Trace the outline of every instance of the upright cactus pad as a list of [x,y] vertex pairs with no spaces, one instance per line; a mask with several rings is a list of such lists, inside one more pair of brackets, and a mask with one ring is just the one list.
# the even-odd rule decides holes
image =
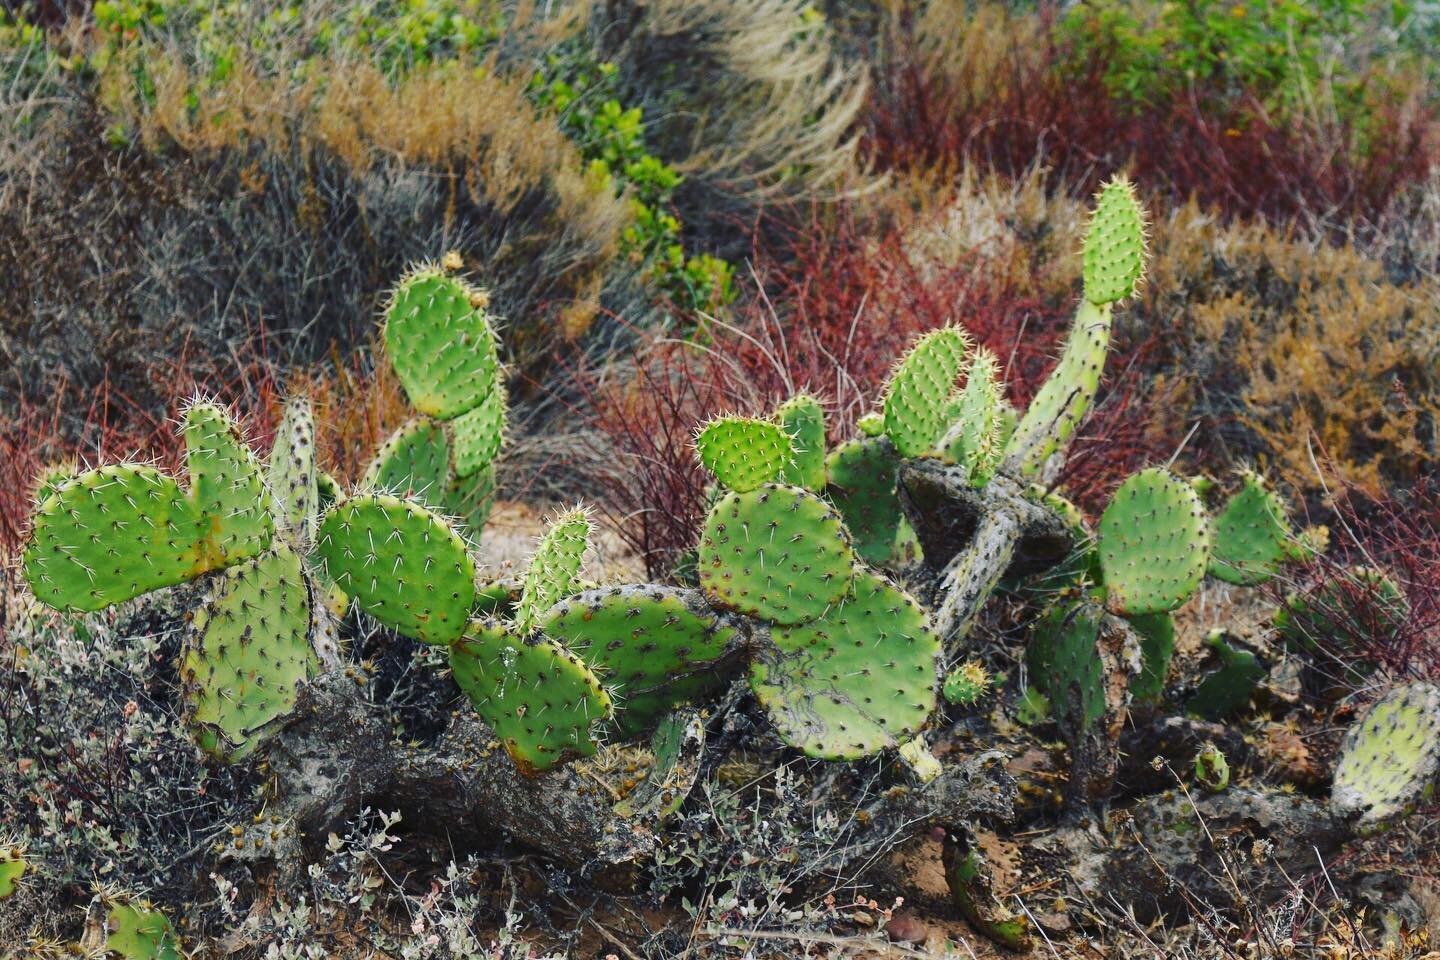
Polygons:
[[494,506],[498,490],[496,465],[492,463],[467,476],[453,478],[447,488],[444,499],[444,509],[447,515],[457,518],[473,536],[478,536],[486,524]]
[[1217,721],[1241,712],[1248,707],[1258,683],[1266,674],[1265,668],[1251,651],[1232,646],[1226,639],[1223,632],[1216,630],[1205,641],[1214,651],[1221,665],[1202,680],[1186,704],[1188,712],[1209,720]]
[[606,685],[616,702],[618,723],[622,732],[629,736],[647,727],[677,704],[691,702],[725,685],[730,674],[723,663],[737,630],[722,623],[697,592],[656,585],[639,585],[597,589],[572,596],[551,609],[540,625],[543,635],[562,642],[587,663]]
[[1331,806],[1340,816],[1355,817],[1363,825],[1377,825],[1432,799],[1440,785],[1440,687],[1420,681],[1391,690],[1350,727],[1343,739],[1334,775]]
[[542,616],[575,589],[578,575],[589,543],[590,519],[586,511],[577,508],[558,517],[541,539],[524,579],[520,599],[516,609],[515,624],[522,635],[530,633],[539,623]]
[[1037,475],[1051,456],[1063,450],[1077,430],[1097,392],[1109,346],[1113,310],[1109,305],[1099,306],[1082,299],[1059,362],[1040,389],[1006,443],[1005,460],[1011,470],[1023,476]]
[[1099,192],[1084,242],[1083,259],[1084,297],[1090,303],[1102,305],[1125,299],[1134,294],[1144,270],[1146,254],[1146,227],[1144,214],[1129,179],[1119,176],[1107,182]]
[[108,931],[104,947],[107,955],[115,955],[124,960],[181,960],[179,939],[165,913],[144,904],[117,904],[112,906],[107,917]]
[[1162,700],[1167,679],[1175,648],[1175,630],[1173,620],[1169,613],[1130,616],[1127,619],[1139,638],[1142,652],[1142,672],[1131,680],[1130,691],[1132,699],[1135,703],[1156,704]]
[[818,492],[823,489],[826,481],[826,429],[824,411],[818,400],[806,393],[789,399],[776,409],[774,416],[790,439],[792,458],[783,471],[781,478],[786,483]]
[[773,649],[760,652],[751,663],[749,683],[785,742],[814,757],[842,760],[858,758],[898,746],[922,728],[936,704],[937,667],[941,641],[927,626],[925,613],[914,600],[879,577],[866,573],[857,576],[854,594],[811,623],[772,630]]
[[1253,586],[1271,580],[1282,564],[1291,559],[1296,549],[1296,542],[1283,503],[1277,494],[1267,488],[1262,478],[1252,473],[1246,473],[1242,487],[1229,500],[1220,515],[1213,522],[1213,549],[1208,572],[1218,579],[1237,585]]
[[970,348],[968,338],[960,329],[951,327],[932,331],[919,338],[892,373],[883,401],[884,429],[903,457],[918,457],[930,451],[940,439],[947,425],[946,418],[949,400]]
[[1000,457],[1000,409],[1003,402],[999,380],[999,364],[993,353],[981,347],[976,351],[968,372],[966,386],[951,399],[947,412],[948,427],[938,446],[939,453],[966,471],[975,486],[982,486],[994,471]]
[[1152,468],[1131,476],[1119,487],[1101,518],[1097,549],[1110,611],[1127,615],[1165,612],[1180,606],[1194,593],[1205,573],[1210,551],[1210,535],[1204,511],[1194,487],[1164,469]]
[[462,635],[475,597],[475,566],[463,540],[443,521],[416,503],[381,494],[351,497],[330,508],[322,518],[316,540],[316,553],[334,583],[377,620],[425,642],[445,645]]
[[450,421],[454,474],[460,478],[469,477],[481,470],[492,465],[504,441],[508,407],[508,393],[503,382],[497,380],[494,388],[480,404]]
[[428,266],[411,271],[397,286],[386,309],[383,337],[386,352],[414,408],[438,419],[450,419],[477,407],[491,394],[498,376],[497,339],[484,310],[485,294],[458,279]]
[[1070,731],[1085,731],[1102,716],[1105,710],[1104,667],[1096,646],[1104,610],[1095,604],[1087,601],[1061,602],[1049,609],[1036,626],[1027,646],[1027,665],[1031,683],[1050,700],[1055,718]]
[[745,492],[777,480],[790,464],[793,454],[790,439],[778,424],[768,421],[737,417],[722,417],[709,422],[697,434],[695,444],[700,460],[716,477],[722,485],[731,490]]
[[821,498],[803,489],[771,484],[749,492],[728,492],[715,505],[707,518],[698,549],[699,580],[705,594],[720,606],[781,624],[797,624],[818,618],[849,592],[854,575],[855,555],[839,515]]
[[869,437],[842,443],[826,457],[827,483],[825,493],[841,512],[846,527],[854,539],[855,550],[868,564],[881,565],[889,560],[894,549],[903,514],[896,487],[900,462],[891,443]]
[[11,843],[0,841],[0,900],[4,900],[15,893],[22,879],[29,869],[29,865],[22,848]]
[[278,543],[271,551],[221,573],[212,596],[196,611],[181,670],[187,703],[187,715],[204,750],[232,761],[250,752],[257,743],[252,734],[292,709],[300,686],[318,664],[310,643],[311,615],[309,591],[298,555]]
[[82,473],[72,461],[43,468],[35,479],[31,500],[37,508],[48,498]]
[[473,622],[463,637],[450,648],[450,661],[457,684],[499,738],[514,761],[526,773],[542,772],[573,757],[594,755],[597,746],[591,735],[592,726],[611,717],[611,701],[593,672],[579,659],[551,641],[526,642],[498,625]]
[[941,688],[944,699],[949,703],[960,706],[973,706],[986,694],[991,682],[991,678],[980,661],[971,659],[957,666],[946,675]]
[[431,506],[442,506],[450,472],[450,455],[448,441],[441,425],[427,417],[418,417],[410,420],[395,431],[378,450],[368,466],[364,478],[365,487],[403,497],[414,497]]
[[313,540],[315,518],[319,513],[318,500],[313,411],[310,401],[303,397],[295,397],[286,402],[280,423],[276,431],[268,463],[267,480],[273,502],[275,521],[303,549]]
[[225,411],[212,403],[195,402],[185,410],[182,427],[190,485],[189,496],[203,520],[201,551],[212,557],[213,569],[254,556],[269,545],[273,529],[271,499],[254,454],[241,438],[238,428]]

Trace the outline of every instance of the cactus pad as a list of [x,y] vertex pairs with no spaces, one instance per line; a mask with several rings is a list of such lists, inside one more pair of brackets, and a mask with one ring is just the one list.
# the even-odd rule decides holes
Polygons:
[[645,728],[677,704],[691,702],[725,685],[729,674],[721,662],[736,634],[735,628],[723,625],[696,591],[653,585],[605,588],[578,594],[558,603],[540,623],[543,634],[564,643],[593,669],[616,699],[618,725],[627,736]]
[[1059,603],[1049,609],[1036,626],[1027,645],[1027,665],[1031,683],[1050,700],[1055,719],[1071,731],[1085,731],[1105,713],[1104,665],[1096,648],[1103,612],[1098,605],[1085,601]]
[[946,426],[947,405],[970,348],[967,336],[957,328],[941,328],[919,338],[893,372],[886,390],[883,405],[885,431],[903,457],[918,457],[931,450],[939,440]]
[[453,478],[445,493],[444,508],[446,513],[462,521],[464,529],[477,536],[483,529],[493,508],[498,490],[496,466],[493,462],[467,476]]
[[856,552],[868,563],[878,565],[886,563],[891,557],[903,515],[896,487],[900,462],[892,445],[880,439],[865,438],[840,444],[826,459],[827,479],[826,493],[842,514],[847,529],[853,537]]
[[760,652],[751,663],[749,683],[785,741],[811,756],[828,759],[854,759],[898,746],[922,728],[936,704],[937,667],[941,641],[927,626],[925,614],[912,598],[873,574],[858,575],[853,594],[813,623],[772,630],[773,649]]
[[288,532],[303,549],[313,538],[315,518],[319,511],[315,460],[313,411],[310,401],[303,397],[295,397],[286,402],[280,424],[277,428],[268,463],[267,481],[271,493],[276,524]]
[[310,643],[311,617],[309,591],[298,556],[287,547],[277,545],[272,551],[220,573],[214,594],[196,611],[181,670],[185,685],[188,719],[197,729],[197,738],[206,751],[232,761],[243,756],[255,746],[254,732],[292,710],[300,685],[316,667],[316,657]]
[[1169,613],[1136,615],[1127,618],[1139,639],[1142,653],[1142,672],[1131,680],[1130,689],[1132,700],[1138,703],[1158,704],[1163,697],[1164,689],[1175,648],[1175,632],[1174,623]]
[[30,866],[21,848],[7,843],[0,843],[0,900],[4,900],[14,894]]
[[189,495],[205,524],[201,550],[216,557],[214,569],[255,555],[269,545],[273,527],[270,497],[254,454],[241,438],[237,427],[225,411],[212,403],[198,402],[190,405],[184,413],[182,428],[190,486]]
[[1373,825],[1384,822],[1433,797],[1440,784],[1440,688],[1419,681],[1390,691],[1350,727],[1342,741],[1333,781],[1331,807],[1340,815],[1357,817],[1362,824]]
[[1101,306],[1133,296],[1144,270],[1146,253],[1146,228],[1144,214],[1129,180],[1122,175],[1107,182],[1100,190],[1084,242],[1083,251],[1084,298],[1091,303]]
[[826,480],[826,431],[824,411],[818,400],[806,393],[791,398],[776,409],[775,418],[789,437],[793,459],[786,465],[781,478],[784,482],[818,492],[824,487]]
[[452,443],[454,474],[461,478],[468,477],[493,463],[504,441],[507,418],[508,394],[503,381],[497,381],[495,387],[479,405],[449,421]]
[[451,647],[450,660],[456,682],[486,723],[490,725],[518,766],[527,774],[546,770],[572,757],[594,755],[597,746],[591,736],[592,726],[611,717],[611,700],[591,670],[578,658],[551,641],[527,642],[496,625],[473,621],[463,637]]
[[697,434],[695,445],[700,460],[726,488],[744,493],[779,478],[792,460],[791,440],[779,425],[769,421],[735,417],[722,417],[709,422]]
[[1221,665],[1202,680],[1186,704],[1187,711],[1213,722],[1241,712],[1249,705],[1257,684],[1266,674],[1265,668],[1251,651],[1234,647],[1226,641],[1223,631],[1216,630],[1205,641],[1215,652]]
[[123,960],[181,960],[178,938],[168,918],[160,911],[147,905],[117,904],[110,909],[107,919],[108,933],[105,944],[105,952],[119,956]]
[[1370,638],[1383,644],[1397,636],[1411,618],[1411,607],[1405,594],[1394,580],[1382,570],[1358,565],[1339,576],[1330,576],[1302,591],[1288,595],[1274,617],[1274,627],[1287,648],[1293,651],[1337,650],[1352,645],[1357,638]]
[[1208,572],[1218,579],[1237,585],[1254,586],[1270,580],[1281,565],[1292,557],[1296,549],[1295,539],[1282,501],[1256,474],[1246,473],[1242,485],[1213,523],[1213,549]]
[[396,288],[385,311],[383,338],[386,352],[410,400],[418,411],[440,419],[451,419],[480,405],[492,392],[498,376],[497,339],[483,308],[484,294],[464,282],[433,268],[423,267],[409,273]]
[[991,679],[984,667],[978,660],[969,660],[954,668],[945,678],[942,685],[942,694],[946,702],[960,706],[973,706],[984,696],[989,687]]
[[964,469],[974,485],[982,486],[994,471],[999,459],[1000,407],[1002,402],[998,362],[992,352],[982,348],[977,350],[969,368],[966,386],[949,401],[946,418],[949,425],[939,444],[940,454]]
[[440,644],[451,642],[463,633],[475,594],[475,567],[464,542],[445,522],[417,504],[386,495],[360,495],[340,502],[324,514],[316,538],[316,553],[334,583],[376,619],[424,642]]
[[1175,609],[1191,596],[1203,578],[1209,558],[1210,540],[1207,519],[1193,486],[1165,470],[1153,468],[1134,474],[1119,487],[1101,518],[1097,550],[1110,611],[1123,614],[1149,614]]
[[699,580],[706,597],[724,607],[782,624],[798,624],[820,617],[850,591],[856,558],[839,515],[817,495],[795,487],[769,484],[751,492],[728,492],[715,504],[706,520],[698,551]]
[[589,543],[590,519],[586,511],[577,508],[558,517],[541,539],[523,581],[521,596],[516,608],[515,622],[520,634],[527,634],[536,628],[542,616],[576,588],[577,578]]
[[442,506],[449,475],[450,454],[447,439],[441,425],[427,417],[416,417],[399,427],[378,450],[365,471],[364,482],[366,487],[403,497],[412,496],[431,506]]

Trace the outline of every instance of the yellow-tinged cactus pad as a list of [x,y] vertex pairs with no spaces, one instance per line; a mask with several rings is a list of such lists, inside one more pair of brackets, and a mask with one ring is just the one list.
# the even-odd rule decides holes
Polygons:
[[985,695],[991,683],[991,679],[983,664],[977,660],[971,659],[955,667],[945,678],[942,685],[942,694],[946,702],[960,706],[973,706]]
[[1428,683],[1417,682],[1391,690],[1349,728],[1341,744],[1332,786],[1331,807],[1341,816],[1357,818],[1362,825],[1378,825],[1432,799],[1440,785],[1440,688]]
[[782,624],[797,624],[818,618],[849,593],[855,573],[856,556],[839,514],[819,496],[799,488],[772,484],[748,492],[728,492],[717,501],[707,517],[698,550],[699,585],[709,599],[721,607]]
[[789,399],[776,409],[775,418],[789,437],[792,451],[792,459],[783,470],[781,478],[784,482],[819,492],[826,483],[826,429],[824,411],[818,400],[810,395],[802,394]]
[[1146,228],[1145,217],[1131,182],[1122,175],[1105,183],[1098,194],[1083,246],[1084,297],[1090,304],[1103,305],[1126,299],[1134,294],[1144,271],[1146,255]]
[[485,294],[462,281],[432,267],[421,267],[407,274],[394,291],[385,312],[383,339],[385,350],[413,406],[422,413],[445,421],[475,408],[489,397],[496,383],[499,368],[496,336],[484,309]]
[[1117,490],[1100,520],[1097,550],[1110,612],[1129,615],[1158,613],[1176,609],[1192,595],[1203,579],[1210,555],[1210,536],[1207,517],[1192,485],[1164,469],[1151,468],[1130,476]]
[[181,960],[179,939],[167,917],[161,912],[146,905],[128,904],[116,904],[110,909],[107,919],[107,935],[105,949],[108,954],[117,955],[124,960]]
[[855,759],[900,746],[923,727],[935,707],[940,640],[927,626],[925,613],[912,598],[875,575],[864,573],[856,578],[854,593],[812,623],[772,630],[773,648],[759,652],[750,667],[750,685],[784,741],[814,757],[839,760]]
[[31,867],[25,857],[23,849],[17,845],[0,842],[0,900],[4,900],[14,894],[24,876]]
[[595,725],[611,718],[611,700],[594,674],[580,659],[554,642],[539,637],[530,643],[494,623],[472,622],[464,637],[451,647],[450,661],[456,682],[485,722],[490,725],[516,764],[526,773],[539,773],[573,757],[594,755],[597,747],[591,733]]
[[578,575],[588,548],[591,523],[587,511],[577,508],[557,517],[540,541],[523,581],[520,599],[516,608],[515,623],[522,636],[534,630],[545,613],[576,589]]
[[695,443],[699,459],[716,477],[722,485],[731,490],[745,492],[777,480],[791,462],[793,455],[790,438],[778,424],[769,421],[737,417],[722,417],[709,422],[698,432]]
[[476,594],[474,563],[462,538],[441,519],[418,504],[383,494],[353,496],[331,507],[322,518],[316,539],[316,553],[328,577],[366,612],[388,626],[427,643],[446,644],[462,635]]
[[1211,576],[1232,584],[1254,586],[1272,579],[1283,564],[1295,557],[1298,547],[1284,504],[1276,493],[1268,489],[1260,475],[1246,472],[1240,489],[1230,498],[1222,512],[1213,522],[1213,548],[1208,571]]
[[313,540],[314,526],[319,512],[315,452],[313,408],[308,398],[296,397],[286,401],[280,423],[277,428],[267,467],[267,480],[272,499],[275,523],[287,532],[298,546],[305,548]]
[[723,624],[697,591],[648,584],[603,588],[574,595],[556,605],[540,624],[541,632],[576,653],[601,678],[616,701],[618,723],[622,732],[629,735],[642,731],[678,704],[692,702],[726,685],[731,673],[723,662],[738,631]]
[[842,514],[846,528],[853,538],[855,550],[865,562],[880,566],[889,561],[894,550],[903,515],[896,487],[900,462],[893,445],[879,439],[863,438],[840,444],[826,459],[827,477],[826,494]]
[[948,402],[970,350],[968,338],[961,329],[950,327],[932,331],[919,338],[893,372],[885,392],[883,411],[885,432],[903,457],[917,457],[929,452],[940,439],[947,425]]
[[395,431],[379,449],[367,467],[364,478],[364,486],[400,497],[413,497],[429,505],[438,507],[443,505],[450,472],[450,455],[448,441],[440,424],[427,417],[418,417],[410,420]]
[[508,392],[503,382],[497,380],[495,387],[479,405],[449,421],[451,435],[454,473],[458,478],[466,478],[492,465],[504,441],[508,407]]
[[253,751],[262,728],[292,711],[300,686],[317,668],[317,658],[310,641],[312,622],[310,591],[298,555],[278,542],[271,551],[221,572],[211,596],[196,610],[181,667],[188,719],[203,750],[232,762]]
[[268,546],[273,530],[271,502],[258,462],[250,448],[243,440],[235,423],[224,410],[212,403],[196,402],[187,407],[182,425],[190,483],[189,495],[207,526],[201,548],[217,557],[215,568],[253,556]]

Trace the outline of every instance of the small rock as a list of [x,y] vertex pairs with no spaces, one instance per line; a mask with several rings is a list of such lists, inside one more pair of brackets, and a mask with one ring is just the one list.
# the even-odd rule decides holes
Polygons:
[[909,913],[898,913],[891,918],[884,927],[884,931],[890,940],[894,942],[918,944],[925,942],[929,934],[929,927]]

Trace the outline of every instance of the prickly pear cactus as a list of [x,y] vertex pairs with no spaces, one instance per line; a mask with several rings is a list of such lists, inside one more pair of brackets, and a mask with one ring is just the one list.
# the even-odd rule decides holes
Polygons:
[[1396,635],[1411,618],[1411,608],[1405,593],[1388,573],[1372,567],[1359,566],[1348,569],[1343,576],[1331,576],[1307,588],[1288,595],[1275,615],[1274,628],[1289,650],[1313,652],[1328,647],[1332,650],[1350,643],[1359,635],[1383,641]]
[[508,391],[502,381],[497,380],[494,387],[480,404],[449,421],[452,440],[453,470],[457,478],[466,478],[485,468],[492,466],[503,444],[507,422]]
[[1398,687],[1379,700],[1349,728],[1342,742],[1333,780],[1331,806],[1339,815],[1356,818],[1363,826],[1379,825],[1432,798],[1440,784],[1440,688],[1423,682]]
[[778,424],[769,421],[737,417],[722,417],[708,423],[698,432],[695,443],[699,459],[727,489],[745,493],[778,479],[790,464],[793,456],[790,438]]
[[1175,649],[1175,632],[1174,623],[1169,613],[1130,616],[1126,618],[1140,640],[1142,655],[1142,671],[1130,681],[1130,693],[1133,701],[1140,704],[1158,704],[1163,698],[1165,684]]
[[1050,700],[1054,716],[1066,729],[1079,731],[1090,728],[1105,712],[1104,667],[1095,649],[1104,610],[1089,601],[1060,602],[1046,612],[1034,630],[1027,645],[1027,664],[1031,683]]
[[181,960],[179,939],[168,918],[160,910],[151,908],[147,903],[134,904],[114,904],[107,915],[107,933],[105,952],[119,956],[123,960]]
[[498,491],[497,470],[493,462],[466,476],[454,478],[447,487],[444,499],[444,509],[447,515],[454,517],[461,521],[464,529],[476,536],[483,529],[493,509]]
[[857,758],[898,746],[923,727],[936,704],[937,662],[940,651],[939,638],[928,628],[924,611],[907,595],[870,573],[857,576],[853,593],[815,621],[772,630],[773,648],[758,653],[750,666],[750,684],[785,742],[815,757],[840,760]]
[[419,505],[385,494],[367,494],[346,499],[331,507],[322,517],[316,539],[316,553],[330,579],[367,612],[383,623],[425,642],[445,645],[462,635],[475,597],[475,566],[463,540],[443,521]]
[[1210,537],[1205,512],[1192,486],[1164,469],[1148,469],[1131,476],[1120,486],[1101,518],[1097,550],[1107,596],[1107,606],[1112,612],[1129,615],[1158,613],[1176,609],[1192,595],[1205,575],[1210,551]]
[[190,479],[190,498],[209,529],[202,540],[202,550],[215,554],[218,558],[213,569],[253,555],[268,546],[273,530],[270,496],[254,454],[242,439],[237,426],[225,411],[213,403],[198,401],[188,405],[183,417],[182,430]]
[[856,558],[839,514],[818,496],[800,488],[770,484],[749,492],[727,492],[712,509],[706,521],[698,551],[699,582],[708,599],[722,607],[780,624],[794,625],[818,618],[847,595],[854,577]]
[[563,514],[556,519],[542,538],[525,576],[514,620],[518,631],[524,636],[534,630],[545,613],[575,589],[576,581],[588,546],[591,523],[587,512],[579,507]]
[[1202,680],[1186,704],[1187,710],[1208,720],[1217,721],[1240,712],[1248,706],[1258,683],[1267,672],[1253,652],[1232,646],[1225,638],[1223,631],[1216,631],[1205,641],[1215,652],[1220,665]]
[[319,513],[313,411],[310,401],[303,397],[294,397],[285,403],[281,420],[276,431],[267,467],[267,481],[272,499],[276,526],[287,534],[298,548],[307,549],[313,539],[315,520]]
[[987,482],[998,464],[1000,453],[1000,412],[1002,401],[998,361],[991,351],[979,348],[970,364],[965,387],[950,402],[946,417],[950,425],[938,444],[938,449],[942,456],[961,467],[977,488]]
[[450,454],[448,440],[441,425],[428,417],[415,417],[396,430],[379,449],[367,467],[364,477],[364,487],[402,497],[413,497],[432,506],[442,506],[450,471]]
[[977,660],[968,660],[953,669],[945,678],[941,688],[944,699],[949,703],[959,706],[973,706],[984,696],[989,687],[991,679],[983,665]]
[[23,849],[19,845],[8,842],[0,842],[0,900],[4,900],[15,893],[21,881],[30,868]]
[[824,411],[818,400],[807,394],[801,394],[787,400],[776,409],[775,418],[790,439],[792,458],[782,472],[781,481],[818,492],[824,488],[826,481],[826,429]]
[[968,338],[962,330],[952,327],[932,331],[919,338],[892,373],[883,402],[884,429],[902,456],[917,457],[929,452],[939,440],[947,425],[948,402],[970,350]]
[[734,627],[724,624],[696,591],[656,585],[637,585],[605,588],[577,594],[558,603],[540,623],[541,633],[562,643],[590,666],[616,700],[618,727],[627,736],[645,729],[678,704],[692,702],[726,685],[732,672],[724,662],[738,634]]
[[830,453],[826,461],[827,483],[824,491],[843,516],[846,528],[853,537],[856,552],[868,563],[878,565],[886,563],[893,553],[903,514],[896,487],[900,462],[892,445],[882,440],[867,437],[842,443]]
[[537,638],[527,641],[500,626],[476,621],[450,649],[450,661],[456,682],[520,768],[527,773],[539,773],[573,757],[594,755],[597,746],[591,735],[592,728],[611,717],[611,700],[592,671],[578,658],[550,640]]
[[310,594],[298,555],[278,542],[270,551],[220,574],[211,597],[196,611],[181,668],[187,706],[187,717],[203,749],[230,762],[250,753],[256,743],[255,733],[293,708],[300,684],[310,676],[318,664],[310,640],[312,623]]
[[1241,488],[1230,498],[1222,512],[1213,520],[1213,549],[1208,572],[1218,579],[1237,585],[1254,586],[1272,579],[1282,565],[1295,557],[1298,546],[1283,503],[1277,494],[1267,488],[1262,478],[1253,473],[1246,473]]
[[1133,296],[1144,271],[1146,255],[1146,221],[1131,181],[1122,175],[1107,182],[1099,191],[1083,245],[1084,298],[1093,304],[1104,305]]
[[498,375],[497,339],[485,311],[486,299],[484,293],[432,266],[422,266],[409,272],[394,289],[385,311],[383,338],[386,351],[412,405],[421,412],[440,419],[451,419],[478,406],[490,395]]

